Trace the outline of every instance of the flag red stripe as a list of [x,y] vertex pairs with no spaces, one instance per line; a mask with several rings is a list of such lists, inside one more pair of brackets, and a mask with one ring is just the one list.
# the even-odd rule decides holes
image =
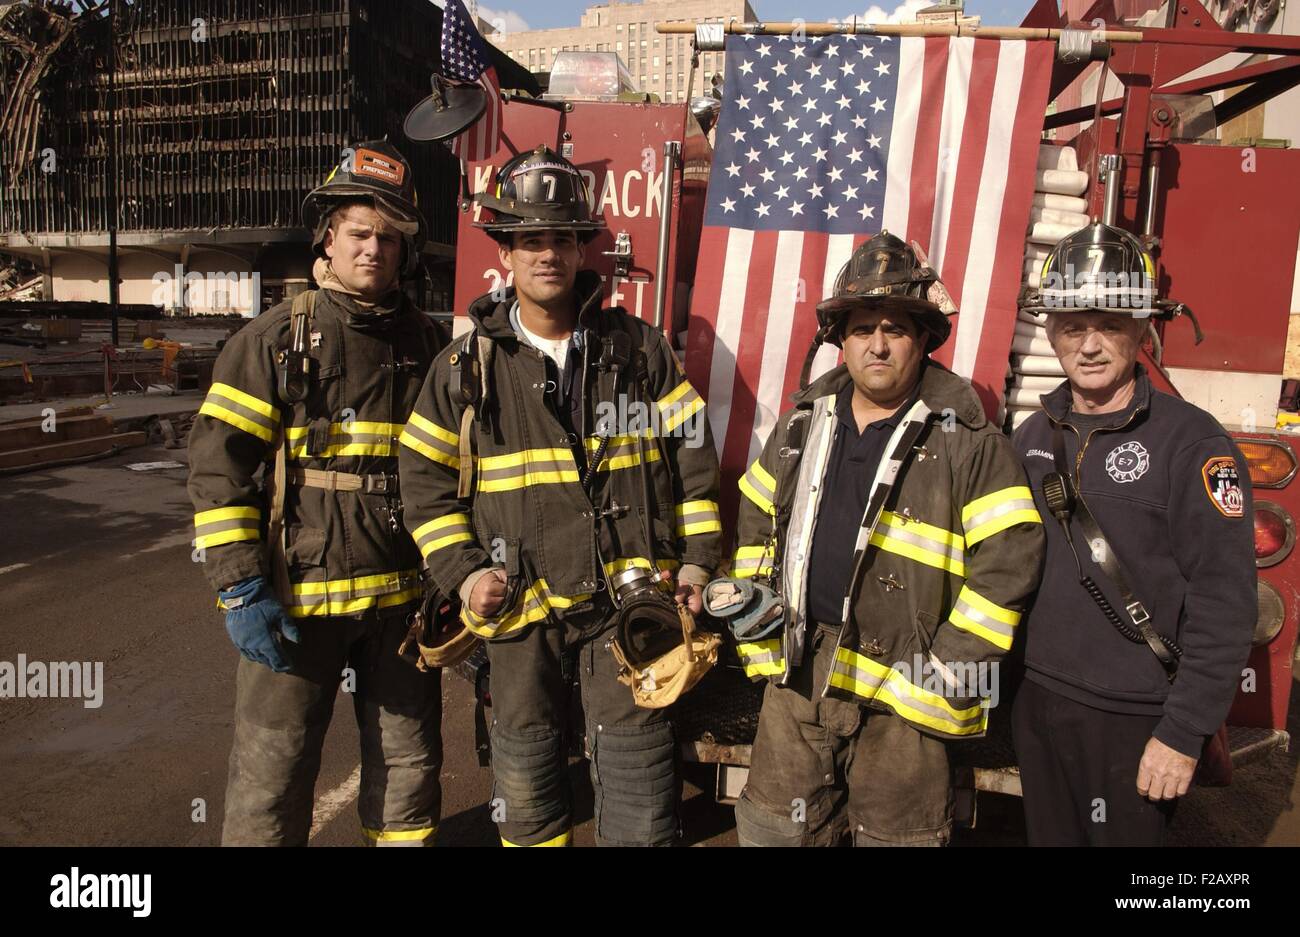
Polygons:
[[[987,152],[988,138],[997,72],[999,43],[976,41],[972,58],[968,97],[946,243],[942,265],[943,281],[959,309],[974,228],[975,211],[980,192],[980,184]],[[952,339],[934,354],[934,358],[946,366],[952,366],[959,315],[952,318]]]
[[723,271],[730,229],[710,226],[705,228],[702,233],[689,319],[685,363],[687,374],[692,384],[707,402],[709,393],[717,320],[720,306]]
[[[922,75],[921,109],[916,129],[910,188],[907,240],[917,240],[928,252],[934,218],[935,200],[935,184],[938,165],[947,68],[949,57],[949,40],[945,38],[926,38]],[[901,82],[906,76],[899,76]]]
[[[756,395],[764,341],[742,341],[737,351],[731,405],[725,437],[721,442],[725,462],[722,483],[722,509],[728,517],[734,516],[737,494],[736,483],[740,466],[747,454],[756,416]],[[750,271],[767,271],[768,276],[751,276],[747,286],[744,308],[742,337],[757,337],[765,335],[773,286],[771,277],[776,251],[778,232],[755,232],[749,263]]]
[[998,242],[981,339],[971,380],[988,414],[995,414],[1001,398],[1016,318],[1015,312],[1023,265],[1025,230],[1033,195],[1032,181],[1036,169],[1038,148],[1035,144],[1041,133],[1043,116],[1037,103],[1045,100],[1052,69],[1054,51],[1051,43],[1027,42],[1025,54],[1025,69],[1020,92],[1021,104],[1014,119],[1007,178],[1016,182],[1009,184],[1004,198]]

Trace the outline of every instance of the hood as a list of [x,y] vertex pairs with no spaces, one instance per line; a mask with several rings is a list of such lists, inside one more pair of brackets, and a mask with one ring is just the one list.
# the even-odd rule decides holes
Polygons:
[[[516,337],[509,319],[509,312],[516,300],[516,289],[512,286],[506,289],[500,300],[491,293],[485,294],[472,302],[468,310],[468,316],[480,334],[496,339]],[[595,328],[597,315],[602,308],[603,298],[603,285],[600,275],[594,271],[585,269],[579,271],[575,280],[574,291],[578,301],[578,323],[580,327]]]
[[[1055,390],[1038,397],[1049,418],[1056,422],[1066,421],[1072,407],[1073,400],[1069,380],[1065,379]],[[1136,385],[1134,395],[1136,403],[1136,412],[1142,412],[1149,408],[1152,392],[1150,380],[1145,368],[1140,362],[1135,365]]]
[[[950,409],[959,422],[971,429],[979,429],[989,423],[977,394],[968,382],[937,362],[928,358],[924,361],[920,376],[920,396],[932,412],[940,415]],[[846,365],[842,363],[812,383],[809,387],[793,396],[796,406],[811,407],[815,400],[829,394],[836,394],[852,382]]]

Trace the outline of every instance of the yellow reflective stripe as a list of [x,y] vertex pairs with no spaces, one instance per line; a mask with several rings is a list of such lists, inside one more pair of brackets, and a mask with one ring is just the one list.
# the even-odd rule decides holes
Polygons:
[[973,544],[1020,523],[1041,523],[1041,518],[1035,506],[1030,489],[1026,486],[1012,486],[981,497],[967,504],[962,511],[962,520],[968,544]]
[[[637,466],[641,461],[637,435],[617,435],[611,437],[601,462],[597,467],[597,471],[612,471]],[[660,461],[659,447],[651,440],[645,443],[646,462]],[[586,447],[589,455],[593,456],[599,447],[600,441],[599,437],[586,437]],[[647,431],[644,435],[648,438],[651,434]]]
[[447,466],[458,471],[460,467],[459,450],[459,434],[443,428],[417,413],[412,411],[399,437],[399,443],[431,460]]
[[[567,831],[559,835],[541,843],[533,844],[528,848],[549,847],[567,847],[572,845],[572,831]],[[528,844],[519,844],[511,842],[502,837],[501,842],[504,847],[516,848],[528,846]]]
[[412,537],[426,559],[434,552],[456,543],[474,540],[469,514],[455,513],[434,519],[422,525],[412,532]]
[[279,412],[274,405],[225,383],[215,382],[210,385],[209,394],[217,394],[245,407],[275,422],[279,421]]
[[[402,429],[404,425],[388,423],[353,420],[349,421],[330,423],[330,436],[383,435],[393,435]],[[286,437],[291,441],[296,441],[306,436],[310,429],[310,426],[291,426],[285,428]]]
[[[389,456],[396,455],[392,438],[403,428],[401,424],[353,420],[329,424],[329,438],[348,441],[330,442],[320,452],[312,454],[310,458],[323,458],[360,455]],[[308,458],[307,447],[308,426],[285,427],[286,440],[289,444],[289,456],[293,458]]]
[[722,530],[719,504],[709,500],[695,500],[676,505],[677,537],[686,537],[703,533],[718,532]]
[[[632,568],[651,569],[650,561],[643,557],[633,557],[631,558],[620,558],[608,563],[604,564],[604,570],[608,576],[614,576]],[[660,571],[667,572],[675,571],[679,567],[680,563],[674,560],[657,560],[657,566]]]
[[761,464],[760,460],[755,460],[740,480],[738,484],[742,493],[767,514],[771,515],[775,514],[774,502],[776,481]]
[[389,830],[385,831],[363,828],[363,834],[370,840],[377,843],[390,842],[402,842],[423,841],[435,835],[437,831],[437,826],[424,828],[408,830]]
[[412,412],[408,419],[408,424],[412,425],[430,435],[453,446],[459,446],[459,437],[458,433],[445,429],[416,412]]
[[212,547],[234,542],[259,541],[261,512],[257,506],[235,506],[208,510],[194,514],[195,536],[193,543],[196,548]]
[[968,586],[963,586],[948,620],[956,627],[976,635],[1004,650],[1010,650],[1013,643],[1015,630],[1021,618],[1021,613],[997,605],[980,595]]
[[656,405],[661,412],[694,390],[688,379],[684,380],[665,396],[656,401]]
[[490,638],[501,636],[547,618],[554,609],[566,608],[590,598],[590,593],[571,597],[552,594],[545,580],[540,578],[527,588],[518,602],[506,615],[488,619],[473,612],[466,606],[462,606],[461,622],[479,637]]
[[210,416],[251,434],[268,442],[273,442],[274,434],[272,429],[257,423],[210,400],[206,400],[199,409],[199,414]]
[[987,728],[988,710],[980,704],[964,709],[956,709],[943,697],[913,684],[895,669],[888,667],[844,647],[838,647],[829,679],[830,684],[866,700],[877,700],[912,722],[952,735],[967,735],[982,734]]
[[413,569],[399,572],[383,573],[342,580],[318,580],[292,583],[292,600],[287,609],[292,617],[353,614],[374,607],[390,607],[418,599],[421,594],[418,571]]
[[882,512],[880,521],[870,539],[870,544],[880,549],[965,577],[964,541],[961,536],[946,530],[888,512]]
[[412,435],[408,428],[403,430],[399,438],[399,443],[417,452],[431,460],[445,465],[454,470],[459,470],[460,462],[459,457],[450,455],[439,450]]
[[255,506],[236,506],[209,510],[195,514],[194,519],[196,528],[220,521],[236,519],[249,519],[260,520],[262,510]]
[[737,655],[743,667],[745,675],[751,677],[784,674],[785,666],[781,638],[749,643],[737,643]]
[[196,535],[193,543],[194,547],[199,549],[221,545],[234,542],[255,542],[260,541],[260,530],[256,527],[251,528],[236,528],[210,534]]
[[749,578],[758,575],[769,575],[772,571],[772,551],[765,545],[758,546],[745,546],[737,549],[734,556],[732,575],[738,578]]
[[704,409],[705,404],[703,399],[692,390],[692,396],[682,402],[668,415],[662,419],[662,432],[669,433],[676,430],[679,426],[699,412]]
[[576,464],[570,451],[564,448],[546,448],[526,450],[500,455],[480,458],[478,462],[478,491],[483,492],[493,492],[519,489],[533,485],[578,482],[579,478]]

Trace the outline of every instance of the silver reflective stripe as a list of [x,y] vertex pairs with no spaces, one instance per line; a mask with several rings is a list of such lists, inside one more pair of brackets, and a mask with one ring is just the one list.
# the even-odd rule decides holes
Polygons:
[[464,522],[458,523],[438,528],[427,533],[421,536],[417,542],[420,547],[430,542],[440,540],[452,536],[465,533],[469,533],[471,529],[468,520]]
[[883,535],[891,539],[901,541],[931,552],[943,554],[947,556],[957,563],[964,565],[966,560],[965,553],[956,547],[907,530],[895,524],[885,524],[886,531]]
[[412,421],[407,423],[404,428],[405,432],[422,443],[451,457],[459,458],[459,450],[458,446],[447,442],[423,430]]
[[871,675],[846,662],[837,659],[832,665],[832,672],[851,677],[855,681],[872,687],[875,692],[869,695],[856,694],[866,699],[875,698],[882,687],[886,687],[909,707],[927,714],[937,719],[963,728],[969,726],[981,724],[983,713],[978,711],[976,715],[964,718],[959,717],[951,710],[942,708],[920,700],[910,692],[912,686],[893,670],[887,679]]
[[1016,499],[1005,502],[971,517],[964,522],[965,530],[973,530],[989,522],[1014,511],[1037,510],[1032,499]]
[[755,473],[752,464],[745,474],[748,481],[753,488],[769,502],[773,502],[775,498],[775,491],[764,483],[764,481]]
[[196,527],[196,537],[204,537],[230,530],[247,529],[256,531],[260,524],[260,517],[247,517],[245,518],[234,518],[206,523]]
[[1009,638],[1013,638],[1015,633],[1015,627],[991,617],[959,597],[954,606],[954,610],[991,631],[1001,634]]
[[264,427],[269,431],[274,432],[277,423],[276,419],[267,416],[230,398],[223,395],[218,390],[209,390],[204,402],[213,404],[229,411],[241,417]]
[[561,460],[530,460],[521,465],[481,470],[480,477],[483,482],[497,481],[524,476],[531,473],[544,473],[574,470],[574,463],[570,458]]

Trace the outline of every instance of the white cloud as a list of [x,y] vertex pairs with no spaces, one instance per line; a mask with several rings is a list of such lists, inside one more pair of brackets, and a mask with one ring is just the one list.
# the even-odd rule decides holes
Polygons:
[[[941,0],[906,0],[890,11],[878,5],[872,5],[863,13],[856,14],[859,20],[871,24],[911,22],[915,20],[916,13],[921,10],[933,5]],[[852,20],[853,14],[842,18],[842,22]]]
[[[512,10],[500,10],[479,4],[477,11],[477,15],[486,22],[493,25],[499,31],[508,33],[526,31],[531,28],[527,22],[521,14]],[[431,0],[435,5],[441,8],[446,5],[440,0]],[[467,10],[470,5],[466,1]]]

